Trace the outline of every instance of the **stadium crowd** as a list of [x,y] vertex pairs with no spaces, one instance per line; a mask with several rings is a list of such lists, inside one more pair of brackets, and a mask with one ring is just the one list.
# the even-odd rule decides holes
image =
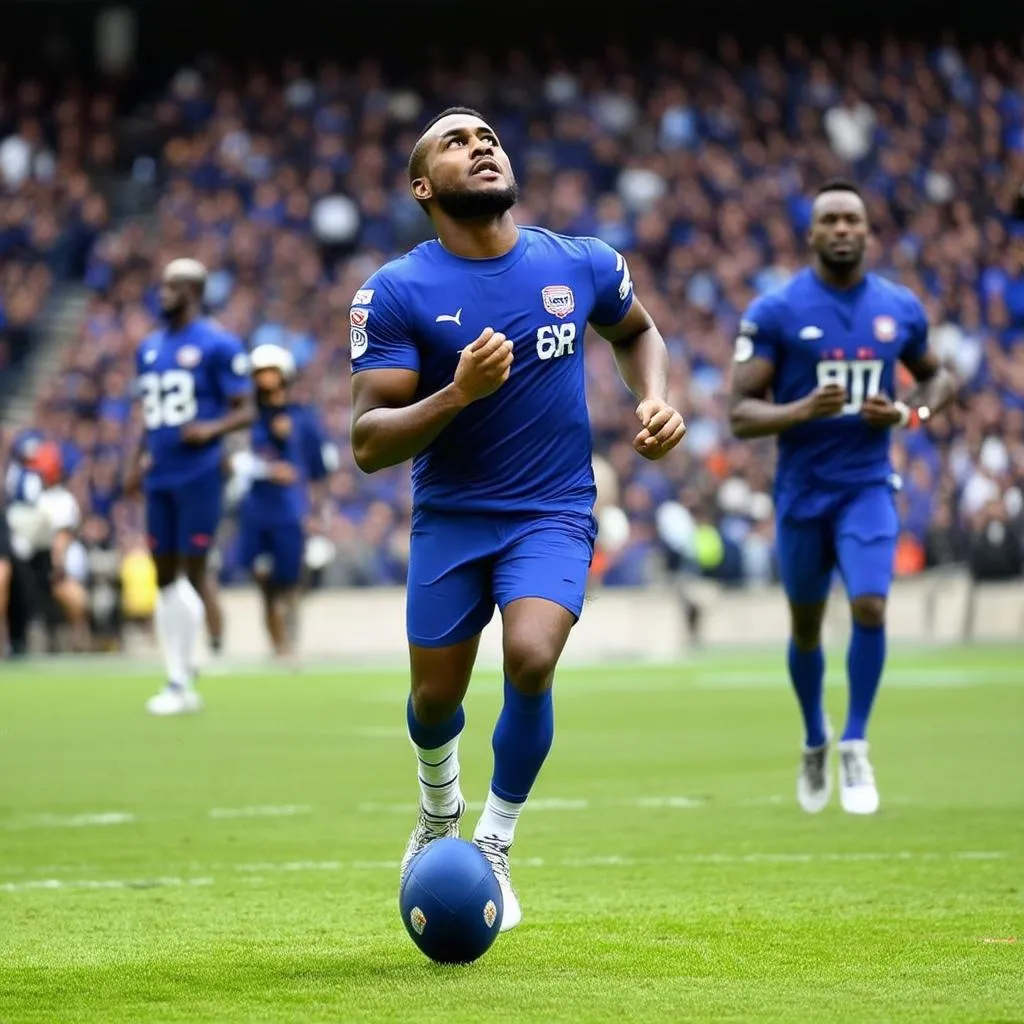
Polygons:
[[[403,581],[409,524],[408,469],[362,476],[348,460],[348,306],[355,290],[377,266],[428,236],[429,224],[407,192],[406,161],[422,121],[449,103],[476,106],[494,123],[521,182],[517,219],[572,234],[595,234],[626,254],[637,289],[670,344],[673,398],[687,414],[690,435],[677,457],[654,467],[634,457],[632,404],[601,341],[588,343],[587,373],[596,448],[613,468],[629,532],[601,552],[594,570],[606,585],[643,584],[682,560],[707,575],[739,585],[773,578],[772,445],[732,441],[725,412],[732,344],[744,306],[803,265],[811,193],[824,178],[841,173],[862,183],[875,231],[873,267],[917,291],[928,307],[935,345],[963,381],[963,399],[947,418],[895,439],[894,459],[903,481],[899,573],[966,559],[984,578],[1020,574],[1024,472],[1024,222],[1014,219],[1014,201],[1024,177],[1024,61],[1006,45],[825,44],[813,50],[793,37],[780,48],[745,54],[728,38],[709,54],[662,42],[641,62],[616,45],[588,59],[472,54],[461,67],[427,66],[411,79],[393,80],[371,59],[350,70],[331,63],[237,72],[216,63],[182,70],[135,111],[150,128],[119,139],[111,103],[69,95],[43,120],[23,88],[0,111],[0,253],[7,348],[25,346],[13,324],[30,322],[50,279],[79,276],[93,293],[78,341],[37,399],[36,426],[63,441],[75,468],[71,483],[96,544],[127,553],[141,546],[140,510],[118,494],[122,461],[138,435],[130,397],[133,350],[156,322],[156,279],[174,256],[194,255],[211,269],[207,298],[211,313],[253,345],[270,340],[290,349],[301,371],[298,393],[316,404],[346,459],[330,483],[331,500],[314,528],[333,545],[334,559],[317,575],[324,584],[370,585]],[[104,227],[108,215],[85,172],[115,157],[137,181],[160,188],[154,217]],[[229,523],[220,545],[224,581],[241,578]]]

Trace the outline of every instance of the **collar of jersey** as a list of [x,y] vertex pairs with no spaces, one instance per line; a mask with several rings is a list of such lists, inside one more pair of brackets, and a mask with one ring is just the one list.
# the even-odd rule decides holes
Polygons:
[[434,240],[432,247],[432,254],[437,261],[445,264],[467,268],[471,267],[474,273],[486,275],[493,275],[502,273],[517,263],[525,254],[529,244],[527,231],[520,227],[516,243],[509,251],[501,256],[477,259],[458,256],[445,249],[439,240]]

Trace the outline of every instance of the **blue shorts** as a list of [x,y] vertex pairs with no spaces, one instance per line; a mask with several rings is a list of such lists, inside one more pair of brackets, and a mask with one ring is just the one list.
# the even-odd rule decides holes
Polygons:
[[833,572],[838,567],[849,599],[868,595],[887,596],[891,585],[899,524],[893,492],[887,484],[873,484],[856,490],[840,491],[824,513],[809,519],[799,519],[795,508],[777,522],[777,544],[781,579],[788,598],[792,604],[819,604],[827,599]]
[[495,604],[502,612],[509,603],[527,597],[542,598],[562,606],[579,619],[583,605],[596,534],[595,520],[588,513],[515,516],[419,513],[413,520],[407,589],[407,633],[411,645],[436,648],[458,644],[479,634],[492,618]]
[[171,554],[194,556],[207,553],[213,544],[222,513],[222,496],[223,480],[219,466],[214,470],[191,479],[185,483],[167,486],[145,486],[145,507],[146,525],[150,547],[154,556]]
[[265,525],[249,521],[243,516],[240,526],[239,556],[242,563],[255,575],[268,580],[272,584],[285,588],[297,586],[301,577],[305,540],[301,523]]

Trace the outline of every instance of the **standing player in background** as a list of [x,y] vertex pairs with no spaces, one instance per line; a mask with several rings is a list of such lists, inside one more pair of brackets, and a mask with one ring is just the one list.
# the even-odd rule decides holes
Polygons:
[[233,470],[243,479],[244,496],[239,513],[241,561],[250,569],[262,592],[265,625],[276,657],[289,661],[293,656],[305,543],[304,523],[310,509],[309,483],[323,481],[338,465],[337,450],[327,439],[313,409],[290,400],[289,385],[295,375],[295,360],[285,348],[271,344],[256,346],[251,355],[251,367],[256,390],[258,415],[251,434],[251,452],[238,452],[232,459]]
[[598,239],[564,237],[544,230],[517,226],[512,215],[518,185],[494,130],[473,110],[453,107],[430,122],[410,155],[411,193],[431,219],[438,236],[377,271],[355,295],[351,311],[353,394],[352,446],[357,466],[369,473],[413,459],[413,518],[407,590],[407,625],[412,672],[406,722],[419,767],[420,813],[401,866],[437,837],[457,835],[465,806],[459,783],[458,743],[465,719],[463,707],[482,631],[498,606],[503,619],[504,704],[493,735],[494,767],[489,794],[473,838],[492,864],[504,897],[503,931],[516,925],[522,914],[510,881],[508,856],[519,817],[554,737],[551,685],[559,656],[581,612],[595,540],[595,491],[583,362],[584,334],[588,323],[611,342],[624,379],[638,400],[635,451],[649,459],[660,459],[678,444],[686,431],[681,417],[666,401],[668,358],[663,339],[637,299],[623,257]]
[[[796,790],[801,807],[812,814],[824,809],[830,797],[829,730],[823,708],[824,659],[821,647],[821,628],[833,570],[838,566],[851,604],[853,627],[847,658],[849,710],[839,746],[842,809],[852,814],[874,814],[880,803],[866,737],[868,721],[885,663],[885,607],[892,577],[898,522],[893,491],[899,484],[889,461],[890,428],[917,428],[954,398],[955,381],[928,349],[928,323],[922,304],[910,291],[864,269],[869,228],[864,201],[854,184],[835,180],[824,185],[815,199],[809,236],[814,262],[781,288],[757,299],[746,313],[735,346],[731,418],[734,435],[745,439],[779,434],[775,493],[780,571],[792,612],[788,666],[807,732]],[[894,400],[897,362],[905,364],[919,386],[902,402]]]
[[126,475],[125,490],[129,495],[144,487],[147,530],[156,565],[159,591],[154,620],[165,660],[167,684],[146,706],[152,714],[169,715],[198,710],[202,704],[195,690],[195,650],[206,617],[202,597],[208,551],[220,519],[223,487],[222,468],[222,437],[249,425],[254,418],[248,357],[238,339],[201,315],[207,273],[202,264],[192,259],[176,259],[166,267],[160,290],[160,306],[167,326],[148,337],[137,350],[137,389],[141,399],[144,431],[139,448]]

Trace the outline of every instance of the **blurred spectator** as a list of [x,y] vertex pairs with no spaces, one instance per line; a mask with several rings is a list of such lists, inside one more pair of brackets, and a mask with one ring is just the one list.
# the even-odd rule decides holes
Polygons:
[[[464,66],[429,64],[392,89],[377,64],[229,68],[213,61],[177,72],[154,107],[152,130],[139,153],[118,154],[138,178],[159,185],[154,232],[128,222],[96,236],[105,213],[82,178],[55,189],[45,154],[106,174],[116,148],[107,98],[89,105],[72,95],[60,103],[54,143],[25,117],[11,122],[8,162],[23,191],[0,199],[0,244],[33,253],[31,261],[0,268],[4,323],[31,323],[52,276],[80,266],[93,295],[78,343],[38,401],[39,421],[81,452],[80,498],[93,512],[113,517],[117,534],[138,529],[138,508],[121,502],[114,467],[139,429],[128,399],[132,351],[156,322],[155,281],[170,257],[194,255],[209,266],[210,311],[253,344],[271,339],[289,348],[302,368],[303,399],[315,402],[346,459],[349,427],[348,306],[355,290],[376,267],[428,235],[429,225],[408,195],[404,166],[421,120],[451,102],[477,103],[496,124],[522,184],[517,218],[569,233],[595,233],[626,253],[637,290],[667,338],[672,398],[686,411],[690,434],[679,453],[654,469],[633,454],[634,410],[607,345],[589,338],[586,374],[596,448],[615,473],[625,526],[599,554],[597,576],[607,586],[659,580],[680,558],[693,572],[731,583],[768,581],[774,573],[771,491],[773,444],[732,441],[725,414],[732,346],[741,312],[756,295],[785,281],[803,262],[811,194],[825,177],[842,172],[863,182],[873,225],[874,268],[916,290],[930,311],[934,345],[964,381],[963,403],[922,431],[894,434],[894,463],[902,477],[900,571],[908,574],[991,548],[996,504],[1024,486],[1024,226],[1011,215],[1024,177],[1024,107],[1018,98],[1024,60],[1006,46],[935,47],[889,39],[874,47],[829,41],[815,53],[800,38],[745,54],[727,39],[716,57],[662,39],[640,64],[615,42],[591,58],[572,61],[555,51],[470,54]],[[316,575],[326,585],[398,584],[404,579],[410,499],[407,467],[365,477],[348,460],[332,482],[320,547],[335,555]],[[658,531],[658,511],[670,502],[693,519],[692,555],[684,559]],[[231,544],[225,544],[222,575],[236,579]]]

